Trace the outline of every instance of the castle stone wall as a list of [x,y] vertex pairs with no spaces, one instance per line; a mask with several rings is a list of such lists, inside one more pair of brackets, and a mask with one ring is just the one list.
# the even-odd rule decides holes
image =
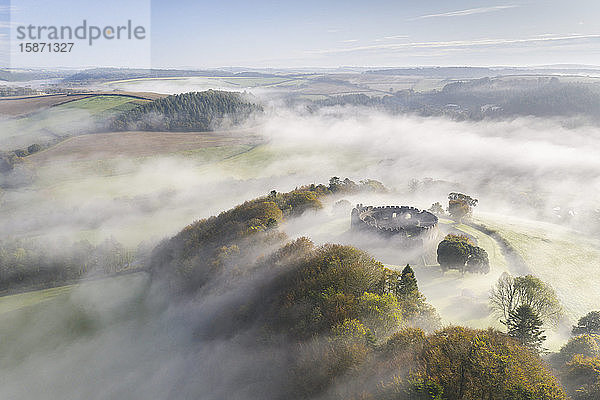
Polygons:
[[438,235],[438,218],[430,212],[421,210],[408,206],[381,206],[379,207],[358,205],[351,211],[351,229],[354,231],[369,232],[377,234],[387,238],[397,238],[408,244],[422,244],[436,240]]

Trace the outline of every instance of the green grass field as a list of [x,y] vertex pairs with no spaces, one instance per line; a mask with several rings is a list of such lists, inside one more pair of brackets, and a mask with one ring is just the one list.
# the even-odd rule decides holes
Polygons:
[[99,113],[111,109],[120,109],[123,105],[131,103],[140,104],[149,101],[123,96],[100,95],[87,98],[55,106],[54,109],[64,110],[73,109],[81,109],[86,110],[93,114]]
[[554,287],[568,316],[574,321],[589,311],[600,308],[600,276],[597,271],[600,266],[600,245],[598,241],[564,227],[557,225],[490,214],[477,215],[478,222],[494,230],[504,238],[524,260],[531,272],[550,284]]
[[0,354],[3,361],[0,369],[5,373],[26,363],[30,357],[47,357],[51,360],[54,353],[78,344],[121,320],[132,320],[142,315],[141,301],[148,283],[148,277],[144,272],[116,277],[100,279],[62,287],[0,297]]
[[[378,161],[377,157],[366,156],[359,149],[341,148],[332,153],[327,147],[320,148],[314,144],[306,147],[294,146],[277,146],[267,143],[258,146],[222,161],[218,165],[225,173],[235,178],[244,179],[261,178],[273,176],[283,176],[296,173],[305,169],[306,163],[315,162],[334,170],[356,171],[358,175],[361,170]],[[318,152],[323,153],[321,157]]]
[[488,253],[491,270],[489,274],[484,275],[467,273],[463,276],[457,271],[451,270],[442,275],[437,266],[416,267],[415,271],[421,291],[425,294],[428,300],[440,313],[445,324],[462,324],[477,328],[484,328],[490,326],[501,328],[500,324],[490,313],[488,305],[489,291],[501,274],[507,271],[507,263],[502,253],[500,245],[490,236],[472,227],[445,219],[440,219],[441,227],[451,227],[472,237],[477,241],[477,245],[483,248]]
[[0,148],[9,149],[25,148],[29,145],[35,143],[43,143],[78,134],[87,131],[98,121],[114,113],[121,112],[136,106],[144,101],[132,97],[101,95],[73,101],[48,108],[23,117],[0,120]]
[[48,301],[60,296],[66,295],[72,291],[75,285],[68,285],[60,287],[34,291],[11,295],[8,295],[0,297],[0,318],[4,314],[19,310],[39,304],[43,302]]

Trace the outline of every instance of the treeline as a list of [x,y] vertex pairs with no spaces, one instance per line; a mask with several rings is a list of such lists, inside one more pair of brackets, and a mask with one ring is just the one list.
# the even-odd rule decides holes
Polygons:
[[0,87],[0,97],[18,96],[35,95],[39,94],[39,91],[28,87],[1,86]]
[[5,239],[0,242],[0,292],[2,293],[58,286],[84,278],[91,278],[116,274],[143,268],[142,260],[148,251],[143,245],[136,249],[127,248],[113,238],[110,238],[95,246],[85,239],[71,244],[59,243],[50,243],[37,239]]
[[262,111],[262,107],[246,99],[246,95],[232,92],[208,90],[203,92],[193,92],[169,96],[152,101],[118,115],[109,125],[114,130],[190,131],[210,131],[219,127],[225,120],[232,125],[240,124],[248,118],[252,113]]
[[373,97],[361,94],[339,96],[313,102],[311,106],[316,108],[340,105],[348,105],[372,107],[391,113],[413,113],[424,116],[446,116],[460,120],[480,120],[486,118],[498,118],[522,116],[550,117],[555,116],[583,116],[598,121],[600,117],[600,87],[592,84],[562,82],[557,78],[545,78],[531,79],[484,78],[473,80],[450,83],[441,90],[435,90],[428,92],[416,92],[412,90],[404,90],[381,97]]
[[215,216],[195,222],[184,229],[174,237],[159,244],[152,254],[151,269],[156,275],[166,275],[173,285],[180,289],[198,290],[210,277],[222,272],[225,266],[235,269],[241,269],[248,259],[252,259],[268,250],[273,250],[286,241],[285,234],[276,228],[287,219],[301,215],[306,212],[320,210],[323,206],[321,200],[325,196],[357,193],[362,192],[383,192],[387,190],[381,183],[373,180],[365,180],[357,183],[347,178],[343,180],[337,177],[332,177],[328,185],[312,184],[299,187],[290,192],[280,193],[274,190],[267,195],[246,202],[232,209]]
[[167,69],[139,69],[105,68],[94,68],[75,73],[64,78],[63,82],[76,85],[82,85],[100,81],[108,81],[145,78],[190,77],[277,77],[278,75],[255,72],[245,72],[237,73],[221,70],[189,70]]

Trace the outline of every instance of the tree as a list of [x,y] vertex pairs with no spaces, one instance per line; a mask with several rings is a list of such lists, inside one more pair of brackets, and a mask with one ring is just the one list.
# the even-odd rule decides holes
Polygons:
[[507,320],[508,335],[517,339],[524,345],[531,349],[540,352],[542,349],[542,344],[545,339],[544,332],[541,328],[543,322],[534,310],[528,304],[523,304],[513,311],[511,311]]
[[436,215],[444,215],[445,213],[445,211],[442,205],[438,202],[434,203],[433,203],[431,207],[427,210],[430,212]]
[[450,234],[446,236],[442,242],[438,245],[437,254],[438,261],[443,271],[450,269],[458,269],[463,273],[466,271],[474,273],[487,273],[490,271],[489,260],[487,253],[484,249],[477,246],[466,236]]
[[515,280],[509,273],[504,272],[500,277],[490,293],[490,308],[504,320],[501,319],[500,322],[505,323],[509,316],[510,312],[516,309],[518,301],[517,289],[515,287]]
[[408,185],[410,192],[417,192],[420,186],[421,185],[419,180],[414,178],[409,181]]
[[540,317],[544,324],[555,326],[562,315],[562,308],[552,287],[542,281],[533,275],[521,276],[515,278],[504,272],[492,290],[490,296],[490,306],[494,312],[504,319],[502,323],[506,324],[511,313],[522,305],[528,305]]
[[466,267],[467,271],[474,273],[481,273],[485,274],[489,273],[490,269],[488,254],[483,248],[475,246],[469,246],[469,256],[466,263]]
[[438,245],[437,252],[437,259],[443,271],[450,269],[457,269],[464,273],[464,267],[469,256],[469,251],[470,241],[467,237],[456,235],[447,235],[442,242]]
[[401,274],[396,295],[400,298],[405,298],[418,296],[420,295],[416,278],[415,277],[413,269],[407,264],[403,270]]
[[357,299],[357,307],[359,319],[374,334],[376,338],[384,337],[398,328],[402,322],[402,308],[398,300],[393,294],[386,294],[380,295],[373,293],[366,292]]
[[600,357],[600,336],[585,334],[571,338],[565,345],[563,345],[559,352],[555,357],[557,361],[564,364],[568,362],[576,355],[581,355],[587,357]]
[[587,314],[579,319],[577,325],[573,326],[572,333],[573,335],[590,334],[600,334],[600,311],[592,311]]
[[342,183],[339,177],[335,176],[333,177],[331,177],[329,181],[329,190],[332,192],[337,192],[342,184]]
[[600,398],[600,358],[596,357],[587,357],[579,354],[574,356],[571,360],[566,363],[563,371],[564,379],[564,383],[567,389],[575,400],[596,400]]
[[18,157],[26,157],[28,155],[27,150],[21,149],[16,149],[18,150],[14,150],[14,154]]
[[[557,400],[566,398],[556,379],[546,367],[538,355],[533,352],[527,351],[518,342],[495,330],[474,330],[462,327],[448,327],[427,337],[419,354],[418,362],[424,378],[441,384],[444,393],[443,398],[449,400],[481,399],[490,400],[534,400]],[[388,397],[392,398],[406,398],[404,397]]]
[[27,147],[27,152],[30,154],[36,153],[42,149],[42,146],[39,144],[35,143]]
[[461,221],[464,217],[472,214],[472,207],[477,206],[478,200],[470,197],[470,196],[461,193],[457,193],[453,192],[448,195],[448,212],[453,219],[457,221]]

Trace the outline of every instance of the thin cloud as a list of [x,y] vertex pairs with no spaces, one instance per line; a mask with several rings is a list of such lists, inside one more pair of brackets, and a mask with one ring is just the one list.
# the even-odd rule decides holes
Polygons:
[[379,42],[395,40],[407,39],[410,36],[406,35],[395,35],[391,36],[387,36],[380,38],[374,39],[374,42]]
[[503,5],[505,6],[482,7],[463,10],[454,11],[442,13],[423,15],[412,19],[413,20],[428,19],[432,18],[449,17],[456,17],[487,13],[508,9],[517,8],[517,5]]
[[388,40],[399,39],[408,38],[408,35],[395,35],[393,36],[387,36],[382,38],[385,39],[390,39]]
[[358,39],[349,39],[340,41],[342,43],[349,43],[358,42]]
[[307,53],[317,54],[340,53],[354,52],[376,50],[390,50],[417,49],[427,49],[431,48],[442,49],[488,46],[533,43],[540,42],[569,41],[587,39],[596,39],[600,38],[600,34],[572,34],[566,35],[542,36],[518,39],[482,39],[468,40],[446,41],[418,42],[400,43],[396,43],[354,47],[342,49],[331,49],[307,51]]

